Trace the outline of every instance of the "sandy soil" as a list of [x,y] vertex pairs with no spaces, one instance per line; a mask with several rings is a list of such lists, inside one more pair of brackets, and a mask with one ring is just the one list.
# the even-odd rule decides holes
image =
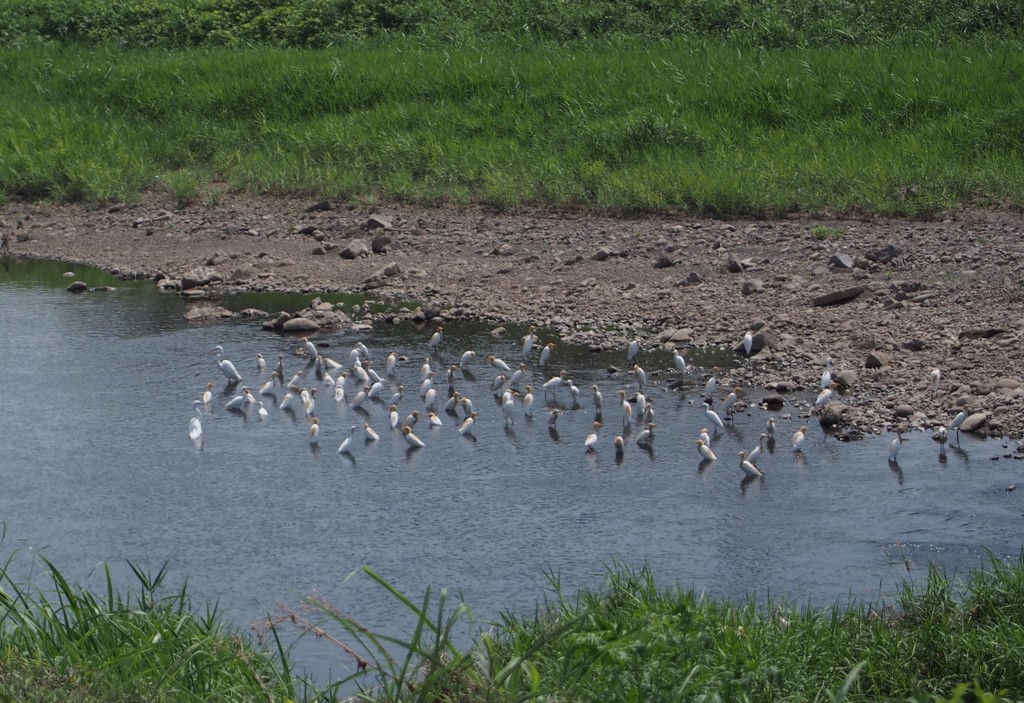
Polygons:
[[[311,210],[314,201],[229,195],[216,204],[177,209],[168,198],[154,192],[135,204],[106,207],[11,202],[0,206],[0,232],[10,253],[97,265],[125,277],[164,278],[173,288],[183,276],[223,278],[189,292],[237,290],[365,291],[374,298],[421,300],[416,320],[462,318],[531,323],[554,329],[564,341],[602,348],[621,347],[638,337],[644,350],[738,345],[747,329],[758,331],[753,360],[726,370],[720,389],[733,381],[747,388],[745,399],[752,404],[781,393],[790,412],[817,415],[823,410],[811,408],[827,355],[849,384],[823,414],[848,436],[903,427],[930,430],[947,425],[966,407],[975,432],[1009,438],[1024,437],[1024,357],[1024,215],[997,211],[968,211],[941,221],[827,221],[802,218],[773,221],[721,221],[679,217],[617,218],[554,212],[509,215],[471,208],[424,210],[398,205],[370,209],[336,202]],[[844,304],[822,305],[819,296],[859,287],[864,290]],[[701,386],[712,370],[692,368],[687,383]],[[939,389],[929,389],[930,372],[941,370]]]

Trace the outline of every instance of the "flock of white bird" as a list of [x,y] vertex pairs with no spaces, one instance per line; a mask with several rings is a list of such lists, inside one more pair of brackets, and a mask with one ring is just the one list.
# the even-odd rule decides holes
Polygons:
[[[375,367],[375,361],[366,345],[358,342],[348,353],[343,363],[327,356],[305,336],[297,353],[304,359],[304,367],[286,379],[285,354],[279,354],[275,367],[269,369],[262,353],[255,358],[255,373],[260,385],[243,385],[244,377],[233,362],[225,358],[222,346],[215,347],[216,363],[227,380],[227,391],[234,394],[224,406],[227,411],[246,415],[254,410],[262,422],[268,419],[268,406],[306,418],[309,444],[319,446],[321,431],[317,393],[329,394],[328,403],[357,412],[362,424],[352,424],[336,452],[351,457],[360,438],[367,442],[377,441],[381,435],[370,423],[385,417],[389,430],[402,435],[411,452],[427,445],[414,431],[421,418],[432,428],[446,425],[441,415],[448,416],[460,435],[472,438],[479,415],[466,391],[468,379],[476,390],[475,377],[483,367],[496,374],[488,387],[499,403],[504,426],[515,425],[517,416],[533,420],[535,413],[545,413],[549,429],[555,433],[560,415],[581,408],[580,391],[569,372],[548,373],[556,343],[540,344],[534,326],[520,341],[520,358],[511,364],[492,354],[480,359],[473,349],[461,353],[458,363],[442,365],[440,352],[445,339],[443,326],[438,326],[429,338],[419,373],[419,388],[411,395],[398,380],[400,368],[411,361],[392,352],[385,356],[382,376]],[[591,385],[589,395],[595,419],[581,445],[585,452],[600,451],[606,413],[617,415],[623,431],[613,434],[610,444],[620,461],[634,426],[639,430],[633,442],[641,449],[651,449],[655,435],[654,406],[644,369],[639,365],[640,343],[634,339],[625,351],[631,382],[618,390],[614,409],[606,407],[599,384]],[[707,378],[702,395],[706,425],[694,441],[702,466],[719,460],[712,448],[712,439],[732,421],[742,388],[734,385],[720,401],[721,413],[713,409],[718,393],[718,368]],[[764,472],[757,464],[767,445],[774,450],[779,420],[769,417],[753,449],[738,452],[738,466],[747,478],[761,478]],[[189,420],[188,437],[201,447],[204,411],[211,409],[214,385],[212,381],[193,404],[194,416]],[[831,357],[826,359],[816,406],[824,406],[836,396]],[[810,429],[804,424],[789,437],[793,453],[801,455]],[[677,350],[673,352],[673,362],[680,382],[688,373],[685,357]],[[896,461],[903,439],[900,432],[889,446],[889,461]],[[752,335],[749,331],[742,340],[748,357],[751,351]],[[931,372],[930,383],[936,389],[942,376],[937,369]],[[965,410],[949,428],[956,431],[966,416]],[[940,442],[944,452],[946,431],[942,429]]]

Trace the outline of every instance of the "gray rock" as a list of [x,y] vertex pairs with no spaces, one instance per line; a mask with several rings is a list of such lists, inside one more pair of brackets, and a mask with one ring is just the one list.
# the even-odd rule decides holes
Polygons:
[[377,214],[375,214],[370,216],[364,225],[364,229],[380,229],[389,230],[393,228],[392,220],[384,216]]
[[180,280],[167,278],[165,277],[157,281],[157,286],[160,291],[176,291],[181,289]]
[[747,296],[764,292],[764,282],[759,279],[748,279],[743,282],[741,289],[742,295]]
[[84,292],[88,290],[88,286],[85,282],[79,281],[74,281],[66,287],[66,291],[73,293],[80,293]]
[[374,237],[371,244],[372,251],[377,254],[382,254],[386,253],[393,243],[392,237],[388,234],[382,233]]
[[184,291],[193,288],[207,285],[214,281],[222,280],[214,269],[206,266],[201,266],[192,269],[181,276],[181,286]]
[[870,369],[886,367],[890,364],[890,360],[888,354],[877,350],[869,353],[865,361],[865,367]]
[[970,433],[977,431],[988,422],[989,414],[983,411],[971,414],[964,420],[960,427],[961,431]]
[[847,369],[833,376],[833,380],[841,387],[846,388],[853,386],[857,379],[857,375],[855,371],[851,369]]
[[739,273],[743,272],[745,268],[742,261],[730,256],[727,262],[726,267],[727,271],[731,273]]
[[828,263],[836,269],[843,270],[852,270],[855,266],[854,260],[847,254],[840,253],[832,256]]
[[315,331],[320,329],[320,325],[316,321],[303,317],[294,317],[285,321],[280,327],[281,330],[287,332],[300,332]]
[[870,261],[883,264],[888,263],[894,258],[903,254],[902,248],[890,243],[883,248],[866,251],[864,256]]
[[310,205],[306,208],[306,212],[310,212],[327,211],[332,209],[331,203],[327,200],[323,200],[317,202]]
[[604,261],[611,257],[611,252],[606,248],[602,247],[593,254],[592,259],[596,261]]
[[907,418],[913,415],[914,412],[913,407],[908,404],[899,404],[894,408],[893,413],[895,417],[900,418]]
[[760,403],[762,405],[766,408],[774,411],[782,409],[785,404],[785,400],[782,396],[775,394],[763,397]]
[[675,266],[676,262],[672,259],[666,255],[663,254],[658,256],[653,265],[654,269],[660,269],[669,268]]
[[369,255],[371,252],[371,247],[362,238],[351,239],[338,253],[341,258],[350,260]]
[[866,290],[865,286],[855,286],[835,291],[815,297],[813,301],[814,306],[818,307],[838,305],[847,303],[855,299],[859,296]]
[[184,315],[185,320],[191,322],[218,319],[227,319],[233,316],[232,312],[220,306],[204,305],[198,305],[186,311]]

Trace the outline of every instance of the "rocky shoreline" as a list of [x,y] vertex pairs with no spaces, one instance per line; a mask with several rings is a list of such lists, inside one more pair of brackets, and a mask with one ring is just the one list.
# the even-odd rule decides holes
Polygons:
[[[556,330],[563,341],[596,349],[623,348],[636,337],[645,350],[726,346],[741,351],[744,332],[755,331],[752,357],[722,371],[747,390],[745,401],[755,404],[779,395],[801,413],[835,425],[840,435],[849,438],[896,429],[934,431],[968,409],[967,429],[978,434],[1013,439],[1024,438],[1024,215],[979,209],[952,214],[942,221],[790,219],[771,221],[721,221],[679,216],[631,218],[560,212],[496,213],[477,208],[428,210],[400,204],[367,206],[233,194],[181,209],[161,193],[149,193],[137,203],[100,207],[10,201],[0,206],[0,234],[8,253],[96,265],[125,278],[151,278],[164,288],[199,299],[234,291],[362,292],[375,299],[419,301],[420,309],[373,314],[321,309],[336,324],[372,325],[399,320],[464,319],[535,324]],[[833,359],[839,401],[812,410],[826,356]],[[931,389],[933,368],[940,371],[938,389]]]

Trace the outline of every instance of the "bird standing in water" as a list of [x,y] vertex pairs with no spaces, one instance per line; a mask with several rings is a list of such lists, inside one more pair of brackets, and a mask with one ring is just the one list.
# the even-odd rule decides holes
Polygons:
[[595,421],[593,424],[593,431],[586,436],[584,443],[585,451],[591,452],[595,451],[598,439],[598,432],[601,427],[601,422]]

